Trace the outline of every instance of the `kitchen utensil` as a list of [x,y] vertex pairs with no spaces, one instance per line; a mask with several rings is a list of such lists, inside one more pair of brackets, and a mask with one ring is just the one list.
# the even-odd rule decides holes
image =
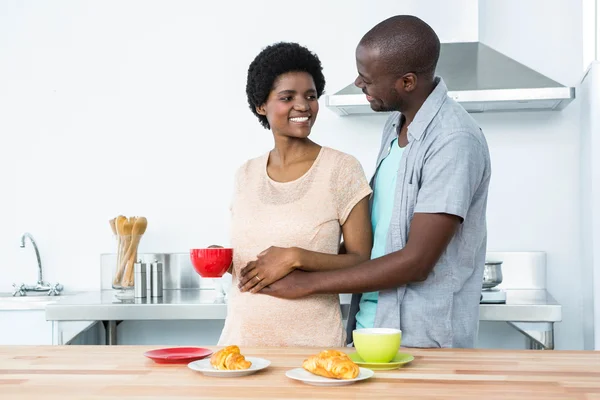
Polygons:
[[483,289],[490,289],[495,287],[501,283],[503,279],[501,266],[503,262],[501,261],[486,261],[484,268],[483,279]]
[[230,266],[233,258],[233,249],[229,248],[225,248],[218,246],[212,246],[208,248],[196,249],[190,250],[190,259],[195,270],[202,278],[212,278],[215,290],[215,296],[214,303],[219,304],[225,303],[225,294],[221,281],[223,276]]
[[353,331],[353,342],[357,352],[364,361],[371,363],[388,363],[395,357],[398,352],[401,343],[402,331],[398,329],[384,328],[369,328],[365,329],[357,329]]
[[122,248],[123,244],[122,241],[123,227],[123,223],[122,216],[118,216],[115,220],[117,246],[116,255],[117,253],[117,261],[115,267],[115,271],[113,279],[113,285],[112,283],[113,288],[120,288],[120,282],[122,275],[122,271],[119,270],[119,262],[121,258]]
[[228,269],[231,264],[233,256],[233,249],[229,248],[202,248],[198,249],[190,249],[190,259],[195,270],[201,277],[208,278],[220,278]]
[[206,376],[230,378],[239,377],[250,375],[255,373],[268,367],[271,363],[270,361],[262,358],[252,357],[244,357],[253,364],[247,370],[218,370],[213,367],[210,362],[210,359],[205,359],[189,363],[188,366],[192,370],[200,372]]
[[167,348],[151,350],[144,353],[145,356],[153,360],[157,363],[166,364],[164,363],[175,364],[187,364],[194,361],[201,360],[213,354],[213,351],[209,349],[196,347],[178,347],[176,348]]
[[134,263],[134,298],[147,298],[147,274],[148,274],[145,263]]
[[306,384],[316,386],[341,386],[348,385],[371,378],[375,374],[372,370],[365,368],[359,367],[359,375],[353,379],[336,379],[319,376],[311,373],[303,368],[298,368],[287,371],[286,376],[291,379],[298,380]]
[[116,219],[117,241],[117,260],[115,272],[113,280],[113,288],[118,289],[122,288],[122,281],[124,269],[123,260],[124,254],[129,244],[131,236],[131,226],[128,221],[126,217],[119,215]]
[[122,283],[122,287],[131,287],[133,284],[133,265],[136,259],[138,247],[140,241],[147,228],[147,219],[143,217],[136,218],[131,231],[131,240],[127,251],[124,256],[125,264]]
[[163,268],[161,262],[156,261],[150,264],[151,272],[151,297],[156,298],[161,298],[163,295]]
[[109,220],[109,223],[112,231],[115,236],[117,235],[116,224],[116,218],[112,218],[114,219]]

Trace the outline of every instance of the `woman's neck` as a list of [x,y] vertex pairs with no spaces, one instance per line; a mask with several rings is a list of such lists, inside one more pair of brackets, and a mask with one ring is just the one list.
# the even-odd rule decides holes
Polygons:
[[276,137],[274,149],[271,152],[270,161],[275,163],[280,167],[284,167],[304,159],[308,157],[312,158],[313,153],[318,153],[320,146],[309,139],[298,139],[286,137]]

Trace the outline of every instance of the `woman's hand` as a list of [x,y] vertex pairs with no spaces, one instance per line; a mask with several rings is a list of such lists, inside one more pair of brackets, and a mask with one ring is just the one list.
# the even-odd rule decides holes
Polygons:
[[246,267],[242,268],[240,275],[239,286],[241,292],[246,292],[257,293],[265,287],[281,279],[290,273],[301,264],[299,260],[300,256],[300,249],[296,248],[292,248],[270,247],[258,255],[256,261],[249,262]]

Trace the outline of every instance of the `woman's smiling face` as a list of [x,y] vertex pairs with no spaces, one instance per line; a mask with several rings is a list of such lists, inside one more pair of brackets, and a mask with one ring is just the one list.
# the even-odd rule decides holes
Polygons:
[[317,96],[317,91],[312,76],[305,72],[289,72],[279,76],[275,81],[274,86],[269,95],[266,102],[257,108],[258,113],[266,116],[272,131],[274,135],[296,138],[305,138],[309,136],[317,116],[319,108]]

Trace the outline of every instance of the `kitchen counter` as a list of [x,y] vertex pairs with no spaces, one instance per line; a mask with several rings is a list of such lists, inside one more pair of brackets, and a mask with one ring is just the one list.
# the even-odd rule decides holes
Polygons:
[[[46,306],[46,320],[147,320],[224,319],[227,313],[227,305],[222,303],[215,303],[215,291],[208,289],[195,289],[193,290],[165,290],[162,298],[119,300],[115,297],[115,292],[111,290],[82,293],[64,298],[57,302]],[[480,321],[552,322],[557,322],[561,320],[561,307],[546,290],[507,290],[507,299],[506,304],[480,304]],[[351,296],[343,293],[340,297],[344,318],[347,316]]]
[[524,350],[402,349],[416,357],[414,361],[398,370],[376,371],[373,378],[347,386],[335,387],[315,387],[285,377],[285,371],[300,367],[303,360],[322,349],[298,348],[242,349],[242,354],[265,358],[271,361],[270,367],[253,375],[237,378],[211,378],[191,370],[184,364],[159,365],[144,357],[142,353],[152,348],[144,346],[0,346],[0,394],[6,399],[88,399],[92,400],[130,398],[162,399],[175,398],[179,399],[218,398],[239,399],[258,398],[313,399],[368,398],[453,399],[596,399],[600,399],[600,352],[568,351],[540,352]]
[[115,290],[107,290],[82,293],[78,295],[69,297],[46,307],[46,320],[178,320],[225,319],[227,312],[227,305],[223,303],[215,303],[215,291],[211,289],[193,289],[191,290],[164,290],[162,298],[136,298],[120,300],[115,295]]
[[[115,297],[115,291],[109,290],[82,293],[66,297],[46,306],[46,319],[52,321],[105,321],[107,344],[116,344],[117,321],[130,320],[180,320],[225,319],[227,312],[227,305],[223,303],[215,303],[215,291],[211,289],[193,289],[189,290],[165,290],[162,298],[153,298],[120,300]],[[508,323],[527,337],[528,348],[537,349],[554,349],[554,323],[562,320],[561,307],[546,290],[506,290],[507,296],[506,304],[480,304],[480,321],[503,321]],[[347,317],[351,295],[343,294],[340,297],[343,317]]]

